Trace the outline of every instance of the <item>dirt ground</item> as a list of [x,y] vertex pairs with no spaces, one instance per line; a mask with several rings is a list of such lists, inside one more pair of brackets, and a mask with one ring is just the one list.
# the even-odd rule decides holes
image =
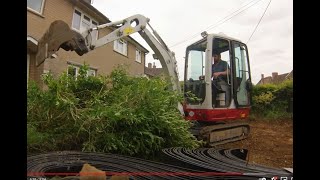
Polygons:
[[240,141],[219,146],[225,148],[241,148],[248,149],[248,154],[247,159],[250,163],[254,163],[277,168],[285,168],[283,167],[292,168],[293,166],[293,124],[291,119],[287,120],[280,120],[278,121],[274,120],[270,121],[264,120],[249,120],[250,128],[250,134],[248,138],[244,140]]

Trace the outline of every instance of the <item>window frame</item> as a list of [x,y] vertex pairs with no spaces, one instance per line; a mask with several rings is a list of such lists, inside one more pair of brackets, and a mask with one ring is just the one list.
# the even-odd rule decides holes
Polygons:
[[76,65],[72,64],[68,64],[67,69],[67,73],[69,76],[69,68],[71,67],[76,69],[74,77],[77,79],[77,75],[78,77],[80,67]]
[[95,78],[97,71],[97,70],[92,68],[89,68],[88,72],[87,70],[87,76],[89,76],[90,71],[95,73],[92,73],[95,75],[93,75]]
[[[114,46],[113,50],[116,51],[116,52],[121,54],[127,57],[128,57],[128,42],[126,40],[122,39],[119,39],[114,41]],[[124,49],[121,51],[118,46],[119,43],[118,42],[124,43],[122,44],[125,46],[122,46],[126,48],[122,48]]]
[[135,61],[139,63],[142,63],[142,51],[136,48],[136,56]]
[[[83,22],[84,24],[85,16],[88,18],[89,18],[90,22],[89,26],[90,28],[94,26],[93,22],[96,23],[97,27],[99,24],[99,22],[95,19],[90,16],[79,9],[78,8],[74,8],[72,18],[71,28],[76,31],[80,33],[82,33],[84,29],[82,25]],[[75,28],[74,25],[74,19],[76,11],[78,11],[80,14],[80,20],[79,29]],[[99,31],[96,31],[96,39],[98,39],[99,35]]]
[[[72,67],[76,69],[75,76],[76,80],[79,74],[79,72],[81,65],[74,64],[72,63],[68,63],[67,69],[67,73],[69,76],[69,67]],[[87,78],[89,75],[89,71],[93,71],[94,73],[93,77],[94,75],[94,78],[97,74],[97,69],[90,67],[89,66],[89,70],[87,72]]]
[[42,1],[41,8],[40,7],[40,12],[36,11],[38,10],[32,9],[32,8],[28,6],[28,3],[27,5],[27,9],[38,14],[42,15],[43,14],[44,6],[46,0],[39,0]]
[[[75,30],[79,32],[81,28],[81,24],[82,12],[81,12],[76,9],[74,9],[73,13],[72,22],[71,26],[73,30]],[[74,25],[75,27],[74,22],[75,14],[77,14],[76,11],[80,13],[80,14],[79,29],[75,28]]]

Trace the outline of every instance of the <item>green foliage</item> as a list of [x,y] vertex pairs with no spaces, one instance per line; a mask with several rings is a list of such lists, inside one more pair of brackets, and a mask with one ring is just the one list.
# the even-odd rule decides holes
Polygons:
[[193,92],[189,91],[188,91],[186,92],[185,93],[185,97],[188,102],[193,103],[200,103],[202,100],[202,98],[198,98]]
[[27,147],[28,147],[32,146],[34,149],[38,149],[38,147],[47,142],[48,142],[49,138],[48,139],[49,135],[45,133],[38,132],[35,127],[31,124],[28,123],[27,126]]
[[190,123],[184,120],[177,109],[177,103],[182,101],[182,95],[174,91],[167,90],[171,86],[169,82],[161,78],[154,78],[149,80],[143,77],[129,77],[123,67],[119,67],[112,71],[109,76],[101,76],[95,77],[86,75],[87,66],[85,64],[79,71],[80,75],[76,78],[65,73],[55,79],[50,73],[44,76],[43,79],[48,88],[44,91],[40,90],[34,83],[30,83],[28,90],[28,109],[27,113],[28,121],[28,152],[41,151],[64,150],[77,150],[99,152],[114,152],[129,155],[152,155],[166,147],[179,146],[192,148],[196,147],[200,144],[189,131]]
[[287,80],[282,83],[277,85],[272,84],[258,85],[253,87],[252,96],[253,103],[252,110],[252,117],[255,117],[269,119],[289,118],[293,115],[292,114],[288,112],[288,111],[290,100],[293,96],[293,81],[291,80]]

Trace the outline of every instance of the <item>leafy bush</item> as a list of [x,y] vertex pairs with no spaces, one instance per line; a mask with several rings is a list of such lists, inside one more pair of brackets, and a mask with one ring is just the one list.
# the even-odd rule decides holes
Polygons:
[[289,104],[293,96],[293,81],[291,80],[287,80],[282,83],[277,85],[272,84],[258,85],[253,87],[252,96],[253,103],[252,110],[252,117],[265,118],[270,119],[289,118],[293,115],[292,114],[288,112]]
[[[40,90],[34,83],[30,83],[28,90],[28,109],[27,113],[28,123],[28,152],[41,151],[64,150],[77,150],[99,152],[115,152],[130,155],[152,155],[163,148],[175,146],[189,147],[190,148],[196,147],[200,144],[188,130],[191,124],[183,119],[176,107],[178,102],[182,100],[182,95],[174,91],[167,90],[171,83],[160,78],[149,79],[142,77],[132,77],[128,76],[124,68],[118,67],[108,76],[88,77],[85,75],[88,68],[86,65],[80,68],[80,74],[76,79],[65,73],[55,79],[50,73],[44,76],[44,81],[48,88],[44,91]],[[40,144],[38,140],[33,140],[35,137],[47,143]]]

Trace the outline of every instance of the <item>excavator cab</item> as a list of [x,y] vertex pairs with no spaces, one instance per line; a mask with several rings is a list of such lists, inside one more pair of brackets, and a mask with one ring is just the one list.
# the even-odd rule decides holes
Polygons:
[[[184,91],[187,108],[204,109],[212,110],[215,109],[234,109],[249,108],[251,104],[250,89],[251,91],[251,80],[248,54],[246,45],[240,41],[226,36],[210,34],[199,41],[187,47],[185,63]],[[214,54],[218,54],[221,56],[221,60],[227,62],[227,74],[223,76],[222,75],[216,78],[212,77],[212,70],[214,62],[213,57]],[[218,90],[214,95],[213,88],[215,85]],[[211,98],[215,96],[215,99]]]
[[[202,39],[190,45],[186,48],[184,82],[184,93],[185,101],[184,108],[186,119],[197,122],[197,129],[200,131],[193,131],[195,135],[204,134],[215,138],[211,138],[212,144],[214,144],[213,141],[224,141],[224,138],[228,141],[241,139],[246,137],[249,132],[249,126],[245,123],[242,124],[237,122],[233,125],[228,121],[248,118],[251,104],[251,97],[250,93],[252,85],[251,80],[249,61],[247,46],[239,40],[220,34],[205,34]],[[225,61],[227,72],[225,76],[212,77],[212,71],[214,62],[213,57],[216,53],[221,56],[221,60]],[[209,134],[215,131],[219,131],[220,134]],[[210,126],[218,124],[222,127],[218,130],[217,126]],[[214,139],[220,135],[221,139]],[[228,130],[222,133],[222,129]],[[227,123],[222,125],[220,123]]]

